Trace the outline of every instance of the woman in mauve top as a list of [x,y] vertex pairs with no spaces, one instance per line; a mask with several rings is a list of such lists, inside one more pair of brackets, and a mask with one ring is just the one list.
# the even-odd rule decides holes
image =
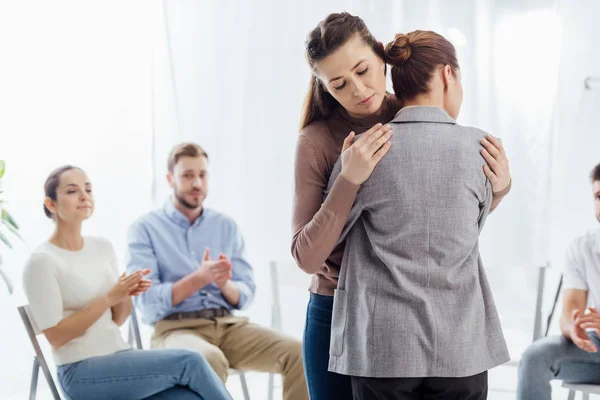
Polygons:
[[[401,108],[399,101],[386,91],[386,68],[383,45],[370,33],[362,19],[345,12],[331,14],[309,33],[306,43],[306,58],[313,74],[304,105],[295,157],[295,188],[294,193],[292,254],[299,267],[313,276],[303,343],[303,358],[307,383],[311,400],[352,398],[350,377],[328,372],[333,294],[336,288],[345,243],[335,246],[348,216],[360,185],[366,181],[379,161],[384,157],[390,146],[391,127],[387,124]],[[507,159],[503,155],[501,142],[493,141],[481,143],[492,156],[484,170],[493,185],[492,211],[510,190],[510,177]],[[342,160],[342,169],[324,202],[322,197],[334,165],[340,156]],[[354,140],[355,135],[363,134],[359,139]]]

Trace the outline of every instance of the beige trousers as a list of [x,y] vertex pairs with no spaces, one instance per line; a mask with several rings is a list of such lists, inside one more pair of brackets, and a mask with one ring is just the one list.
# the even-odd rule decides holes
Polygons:
[[202,353],[224,383],[227,378],[229,368],[251,371],[283,374],[283,400],[308,400],[308,394],[303,370],[301,344],[299,341],[276,331],[250,323],[247,318],[230,316],[212,319],[163,320],[156,323],[151,343],[152,348],[182,348],[191,349]]

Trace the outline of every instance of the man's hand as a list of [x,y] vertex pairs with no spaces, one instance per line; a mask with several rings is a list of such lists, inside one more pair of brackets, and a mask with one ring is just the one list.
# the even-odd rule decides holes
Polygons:
[[580,327],[582,329],[586,331],[592,329],[596,334],[600,335],[600,315],[597,310],[593,307],[588,307],[589,313],[583,315],[578,318],[576,322]]
[[231,278],[232,272],[232,264],[222,253],[217,261],[210,258],[210,250],[207,248],[204,253],[201,266],[197,273],[202,276],[204,281],[208,284],[215,283],[219,286],[226,283]]
[[[581,316],[580,310],[573,310],[572,317],[573,323],[571,324],[570,333],[571,340],[580,348],[585,351],[591,353],[597,352],[597,347],[590,339],[585,330],[586,325],[590,327],[599,320],[599,316],[595,309],[587,315]],[[590,317],[593,313],[595,317]]]
[[223,288],[232,278],[232,264],[228,258],[222,252],[219,256],[219,261],[225,262],[229,265],[229,269],[227,273],[222,275],[220,278],[215,281],[215,282],[217,286],[220,290],[223,290]]

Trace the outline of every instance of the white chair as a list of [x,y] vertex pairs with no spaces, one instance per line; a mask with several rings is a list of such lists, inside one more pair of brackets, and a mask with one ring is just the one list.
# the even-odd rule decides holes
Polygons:
[[[32,323],[27,312],[27,306],[19,306],[18,310],[35,352],[31,382],[29,400],[35,400],[37,393],[37,388],[39,373],[40,368],[44,374],[52,395],[55,400],[61,400],[58,389],[40,346]],[[142,344],[135,309],[132,309],[132,314],[130,319],[128,333],[128,341],[131,346],[135,344],[135,348],[142,349]]]
[[[143,346],[136,311],[133,306],[128,329],[128,343],[133,346],[134,344],[137,349],[142,350]],[[233,369],[229,369],[229,376],[239,376],[243,392],[244,400],[250,400],[250,397],[246,377],[244,371]]]
[[582,392],[582,396],[583,400],[589,400],[589,394],[600,394],[600,386],[596,385],[579,384],[575,384],[567,383],[563,382],[561,387],[569,389],[569,393],[568,400],[574,400],[577,392]]
[[61,400],[57,387],[40,346],[33,326],[26,309],[27,306],[19,306],[18,310],[35,352],[31,382],[29,400],[35,400],[37,393],[37,387],[40,367],[44,374],[52,395],[55,400]]
[[[311,276],[303,272],[297,265],[293,259],[287,260],[274,260],[270,262],[270,268],[272,292],[273,303],[272,310],[272,318],[271,325],[273,329],[281,331],[283,327],[281,294],[280,287],[297,288],[307,290],[310,282]],[[269,385],[268,400],[273,400],[274,396],[274,374],[270,374],[269,379]]]

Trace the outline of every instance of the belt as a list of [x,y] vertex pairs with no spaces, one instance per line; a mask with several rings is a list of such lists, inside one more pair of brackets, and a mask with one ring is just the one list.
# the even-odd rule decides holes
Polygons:
[[196,311],[186,312],[179,312],[169,315],[163,319],[167,320],[173,320],[196,319],[212,319],[222,317],[230,316],[231,312],[223,307],[218,309],[205,309]]

